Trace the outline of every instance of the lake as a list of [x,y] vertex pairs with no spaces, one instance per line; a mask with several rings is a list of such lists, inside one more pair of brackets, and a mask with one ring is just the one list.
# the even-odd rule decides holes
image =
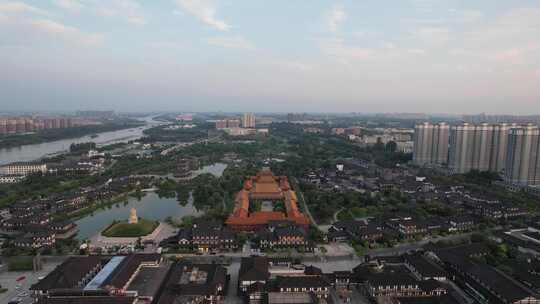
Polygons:
[[176,219],[180,219],[184,216],[189,215],[202,215],[202,212],[198,212],[192,204],[192,198],[189,199],[189,203],[185,206],[180,205],[175,198],[160,198],[156,193],[146,193],[148,194],[139,201],[135,197],[130,197],[127,204],[122,202],[100,210],[94,211],[93,215],[89,215],[75,222],[80,230],[76,238],[80,240],[88,239],[112,223],[113,220],[127,220],[131,208],[135,208],[139,217],[151,220],[163,220],[170,216]]
[[204,166],[200,169],[195,171],[193,171],[192,176],[195,177],[201,174],[209,173],[217,177],[221,177],[224,171],[227,167],[228,165],[224,163],[212,163],[214,164]]

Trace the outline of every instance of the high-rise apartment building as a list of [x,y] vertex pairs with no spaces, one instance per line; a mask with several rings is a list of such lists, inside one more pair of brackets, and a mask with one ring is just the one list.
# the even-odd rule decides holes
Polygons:
[[540,185],[540,131],[538,127],[533,125],[528,125],[528,126],[517,128],[510,130],[508,138],[508,148],[506,160],[505,177],[506,182],[523,186]]
[[13,118],[0,118],[0,135],[9,134],[15,134],[19,133],[32,132],[37,130],[57,128],[70,128],[74,126],[73,122],[71,118],[62,117],[58,118],[38,118],[18,117]]
[[490,166],[490,170],[494,172],[501,172],[505,169],[506,161],[508,146],[508,139],[509,133],[512,128],[516,128],[518,125],[514,123],[512,124],[505,123],[501,123],[493,126],[493,136],[491,157]]
[[243,114],[242,123],[242,127],[247,128],[255,128],[256,124],[255,120],[255,116],[254,113],[245,113]]
[[449,168],[452,173],[457,174],[461,174],[466,173],[472,170],[485,171],[500,172],[504,169],[505,165],[507,149],[508,133],[515,125],[506,124],[494,125],[484,123],[477,125],[466,123],[459,125],[453,126],[451,130],[449,150]]
[[446,164],[448,157],[449,125],[445,123],[433,124],[427,122],[415,125],[413,155],[413,162],[420,166],[432,164]]
[[468,172],[472,167],[472,159],[474,142],[475,126],[467,123],[457,126],[453,126],[451,130],[449,150],[449,168],[452,173],[461,173]]
[[219,120],[215,122],[216,129],[238,128],[240,127],[240,120],[236,119],[222,119],[224,120]]

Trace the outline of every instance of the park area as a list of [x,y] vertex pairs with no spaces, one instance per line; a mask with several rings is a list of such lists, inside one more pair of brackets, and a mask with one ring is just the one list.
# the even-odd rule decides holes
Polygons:
[[140,237],[148,235],[152,233],[159,225],[159,221],[151,221],[143,219],[139,219],[137,223],[130,224],[126,221],[114,222],[100,234],[104,236],[109,237]]

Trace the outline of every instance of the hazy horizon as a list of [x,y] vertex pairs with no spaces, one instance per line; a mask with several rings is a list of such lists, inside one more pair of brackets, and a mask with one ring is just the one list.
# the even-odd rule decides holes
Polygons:
[[540,2],[532,0],[505,1],[501,0],[455,1],[448,0],[360,1],[263,1],[175,0],[153,1],[121,0],[0,0],[0,111],[66,111],[107,109],[117,111],[254,112],[383,113],[488,114],[529,115],[540,113]]

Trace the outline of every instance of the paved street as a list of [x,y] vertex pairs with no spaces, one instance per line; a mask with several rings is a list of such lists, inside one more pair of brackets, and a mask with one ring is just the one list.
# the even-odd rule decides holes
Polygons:
[[385,248],[368,250],[367,254],[371,256],[378,256],[399,255],[407,252],[413,250],[417,250],[432,241],[436,242],[437,241],[458,241],[468,239],[472,233],[465,233],[463,234],[451,235],[443,237],[432,238],[428,238],[417,242],[401,244],[395,247],[391,248]]
[[[346,260],[342,261],[336,261],[314,262],[305,262],[304,265],[312,265],[317,267],[323,270],[323,272],[342,271],[351,270],[359,264],[359,261],[355,260]],[[241,299],[237,295],[237,287],[238,273],[240,265],[240,261],[233,261],[228,268],[228,272],[231,276],[228,292],[225,302],[227,304],[238,304],[242,303]],[[367,300],[356,291],[354,293],[354,299],[348,303],[363,304],[368,304]],[[335,303],[341,303],[340,301]],[[337,300],[337,297],[334,298]]]
[[[38,272],[27,271],[25,272],[9,272],[5,271],[0,274],[0,283],[4,288],[8,288],[8,292],[0,295],[0,303],[6,303],[15,298],[19,298],[22,304],[29,304],[33,301],[29,296],[29,287],[37,281],[39,277],[45,276],[60,263],[62,257],[57,257],[59,260],[48,261],[43,265],[44,269]],[[323,272],[344,271],[349,271],[361,263],[363,259],[350,254],[350,247],[343,244],[331,244],[326,246],[328,251],[325,257],[307,256],[303,258],[305,265],[312,265],[320,268]],[[251,247],[247,243],[241,252],[222,254],[225,258],[232,261],[228,268],[228,272],[231,277],[228,289],[228,295],[226,299],[226,303],[234,304],[242,302],[236,295],[238,272],[240,265],[240,258],[243,256],[248,256],[252,254]],[[411,250],[415,250],[420,248],[433,239],[427,239],[414,243],[404,244],[394,248],[386,248],[370,250],[368,254],[372,256],[395,255],[404,253]],[[191,255],[182,255],[191,258],[200,262],[210,262],[219,257],[208,255],[203,256]],[[437,238],[436,240],[441,240],[454,241],[468,238],[471,234],[463,234]],[[351,303],[369,303],[356,290]],[[332,294],[333,300],[339,300],[337,294]],[[16,280],[24,276],[26,278],[19,283]],[[16,289],[18,284],[22,285]]]
[[[2,287],[8,289],[7,293],[0,294],[0,303],[7,303],[11,300],[17,298],[21,300],[21,304],[27,304],[32,303],[29,290],[30,286],[37,282],[39,277],[45,276],[57,266],[61,262],[48,262],[43,264],[43,270],[36,272],[29,271],[15,272],[7,272],[7,271],[0,273],[0,283]],[[23,277],[24,275],[25,279],[19,282],[15,281],[19,278]],[[16,288],[18,284],[20,284],[20,288]]]
[[[108,237],[102,236],[100,232],[90,238],[90,247],[100,247],[105,248],[115,246],[119,246],[136,245],[138,238],[136,237]],[[163,239],[167,238],[176,234],[176,229],[170,225],[166,223],[161,222],[159,226],[149,235],[141,237],[142,242],[148,241],[152,241],[156,244],[159,244]]]

